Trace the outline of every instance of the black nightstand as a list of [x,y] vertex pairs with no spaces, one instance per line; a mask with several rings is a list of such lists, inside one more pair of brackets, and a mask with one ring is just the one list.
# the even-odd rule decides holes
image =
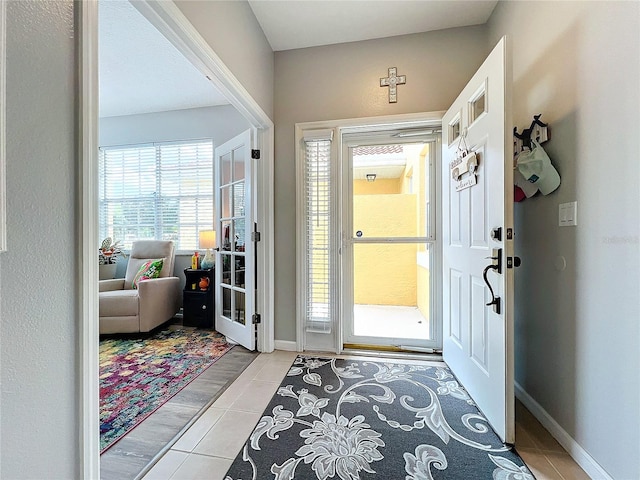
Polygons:
[[[203,328],[214,328],[214,322],[215,305],[214,296],[214,268],[208,269],[192,269],[188,268],[184,270],[186,280],[185,287],[183,291],[183,325],[187,326]],[[208,284],[206,285],[206,279],[208,279]]]

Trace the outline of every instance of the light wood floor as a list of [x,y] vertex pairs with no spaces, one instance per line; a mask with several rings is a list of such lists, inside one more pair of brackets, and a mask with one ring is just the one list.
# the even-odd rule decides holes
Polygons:
[[[221,480],[246,441],[297,354],[293,352],[277,351],[271,354],[260,354],[200,418],[144,476],[143,480],[199,480],[205,478],[209,480]],[[520,402],[516,404],[516,449],[538,480],[575,480],[590,479],[587,475]]]

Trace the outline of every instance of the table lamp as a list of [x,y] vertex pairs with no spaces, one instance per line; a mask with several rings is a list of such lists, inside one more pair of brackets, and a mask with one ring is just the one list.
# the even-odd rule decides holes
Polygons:
[[206,249],[206,253],[204,257],[201,262],[201,268],[205,269],[212,268],[215,264],[215,258],[210,249],[216,249],[216,232],[213,230],[204,230],[199,232],[199,246]]

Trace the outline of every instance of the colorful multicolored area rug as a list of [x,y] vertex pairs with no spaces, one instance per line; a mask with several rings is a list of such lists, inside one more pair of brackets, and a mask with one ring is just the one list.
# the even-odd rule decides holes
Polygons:
[[499,439],[467,393],[446,366],[384,363],[379,361],[301,357],[296,359],[248,440],[228,471],[225,480],[258,480],[327,479],[358,480],[372,479],[407,480],[462,479],[535,480],[517,453]]
[[186,329],[182,330],[166,330],[145,338],[108,338],[100,342],[100,445],[102,453],[176,394],[233,347],[225,341],[225,337],[214,331]]

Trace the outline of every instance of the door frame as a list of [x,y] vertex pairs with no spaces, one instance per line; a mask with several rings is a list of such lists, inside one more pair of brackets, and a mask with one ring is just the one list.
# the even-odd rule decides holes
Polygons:
[[[98,0],[89,0],[74,3],[76,23],[77,81],[78,94],[77,111],[77,172],[76,177],[78,192],[76,203],[78,246],[82,256],[78,264],[76,295],[78,314],[78,418],[80,429],[77,449],[80,463],[78,467],[80,479],[99,479],[99,378],[98,269],[95,254],[98,243],[98,108]],[[257,164],[256,194],[257,200],[256,218],[262,238],[255,248],[261,261],[257,279],[256,310],[262,314],[262,323],[258,325],[258,351],[271,352],[274,348],[274,215],[273,184],[274,126],[273,122],[173,2],[157,2],[149,0],[141,0],[132,3],[194,66],[204,73],[251,125],[256,148],[261,150],[261,159]]]
[[[343,134],[364,133],[412,128],[428,128],[441,127],[444,111],[429,112],[393,115],[298,123],[295,126],[296,165],[300,165],[302,153],[300,147],[304,130],[323,129],[336,129],[335,142],[336,159],[342,164],[343,146]],[[304,308],[302,295],[297,295],[296,312],[296,346],[298,351],[304,351],[305,345]],[[342,309],[338,316],[338,321],[332,334],[334,346],[325,348],[338,354],[342,353],[344,341],[343,328],[343,314]],[[296,270],[297,274],[296,285],[304,285],[304,276],[303,263],[305,259],[303,254],[298,247]],[[303,212],[299,205],[296,213],[298,245],[300,242],[302,225],[304,224]],[[440,165],[436,164],[436,200],[440,202],[440,184],[438,180],[440,173]],[[436,243],[436,263],[433,269],[439,272],[441,268],[440,259],[441,253],[439,243]],[[440,225],[442,215],[436,207],[436,225]],[[439,286],[436,292],[437,298],[441,298],[441,289]],[[298,185],[300,185],[300,177],[302,169],[298,168]],[[441,307],[437,306],[436,313],[441,318]],[[338,205],[338,210],[342,212],[342,206]]]

